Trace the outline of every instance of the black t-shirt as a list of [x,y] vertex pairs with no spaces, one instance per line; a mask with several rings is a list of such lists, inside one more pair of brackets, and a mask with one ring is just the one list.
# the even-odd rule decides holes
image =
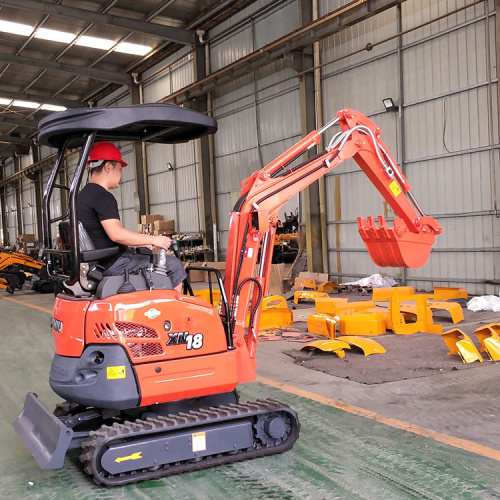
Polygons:
[[100,221],[111,219],[116,219],[120,220],[117,202],[113,195],[99,184],[93,183],[89,183],[78,193],[76,202],[78,219],[83,225],[94,245],[95,249],[99,249],[113,247],[118,245],[120,248],[119,254],[98,262],[106,268],[109,267],[118,257],[122,253],[127,249],[127,245],[120,245],[114,242],[109,238]]

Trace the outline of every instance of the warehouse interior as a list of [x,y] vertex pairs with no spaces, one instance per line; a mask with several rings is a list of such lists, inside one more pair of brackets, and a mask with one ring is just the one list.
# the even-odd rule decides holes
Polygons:
[[[307,499],[500,498],[499,364],[500,356],[500,233],[498,205],[500,197],[499,1],[489,0],[163,0],[0,0],[0,318],[5,347],[1,352],[1,409],[0,498],[248,498]],[[174,402],[164,415],[133,413],[140,425],[176,425],[176,434],[163,434],[162,448],[175,448],[174,440],[187,438],[192,457],[125,468],[144,456],[123,437],[98,454],[99,429],[91,447],[75,435],[97,416],[92,405],[60,396],[51,389],[55,358],[73,341],[91,348],[120,338],[135,381],[149,369],[188,379],[180,359],[167,360],[169,347],[138,361],[137,349],[149,340],[124,341],[117,325],[135,308],[153,324],[164,300],[177,302],[179,317],[217,318],[227,358],[236,359],[238,403],[271,398],[297,412],[300,430],[276,409],[249,426],[259,445],[239,445],[245,452],[211,450],[210,431],[217,442],[243,441],[250,417],[235,426],[227,415],[197,427],[182,420],[194,407],[175,396],[154,403]],[[89,293],[74,292],[56,277],[58,266],[85,287],[84,249],[65,250],[60,222],[69,221],[72,241],[78,241],[73,188],[87,184],[92,176],[85,165],[91,141],[107,139],[104,130],[121,127],[115,141],[126,166],[114,194],[123,228],[144,234],[170,237],[188,274],[187,298],[147,281],[127,307],[127,295],[105,295],[97,281]],[[176,109],[184,118],[214,120],[216,131],[194,132],[179,121],[149,133],[134,111],[141,129],[135,135],[113,121],[123,109]],[[103,108],[108,121],[92,139],[88,128],[77,145],[69,131],[64,149],[57,134],[80,125]],[[89,340],[91,313],[100,308],[115,315],[97,342]],[[63,467],[39,467],[61,443],[68,427],[86,459],[75,449],[53,452]],[[132,423],[96,404],[104,429],[135,429]],[[271,194],[245,202],[267,182],[276,182],[276,207],[265,204]],[[114,473],[98,461],[119,447],[119,467]],[[253,229],[241,236],[237,231],[247,203]],[[279,433],[294,435],[293,447],[279,452]],[[359,155],[373,145],[376,166]],[[193,399],[218,393],[190,389]],[[192,360],[219,358],[202,350]],[[177,129],[195,139],[172,140]],[[296,179],[297,188],[280,181],[280,176]],[[310,164],[315,180],[302,183]],[[73,261],[70,271],[64,269],[64,254]],[[201,368],[188,377],[206,377]],[[57,340],[64,331],[70,341]]]

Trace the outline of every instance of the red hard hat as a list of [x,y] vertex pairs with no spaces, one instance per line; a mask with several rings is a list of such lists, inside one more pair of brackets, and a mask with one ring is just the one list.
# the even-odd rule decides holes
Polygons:
[[123,161],[122,156],[120,152],[116,146],[113,143],[106,141],[95,143],[92,148],[89,155],[87,163],[106,160],[111,161],[117,161],[121,163],[122,167],[127,166],[127,163]]

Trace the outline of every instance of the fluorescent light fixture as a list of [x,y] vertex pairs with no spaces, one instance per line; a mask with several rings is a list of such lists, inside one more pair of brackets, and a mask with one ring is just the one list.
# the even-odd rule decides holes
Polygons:
[[0,32],[9,33],[17,35],[30,36],[33,31],[33,27],[31,26],[17,23],[1,20],[0,21]]
[[383,103],[384,107],[387,112],[394,111],[398,111],[399,108],[398,107],[394,102],[392,98],[385,98],[384,100],[383,98]]
[[14,100],[13,102],[12,100],[12,106],[23,107],[35,109],[41,106],[39,105],[41,104],[37,103],[28,101],[17,100]]
[[63,111],[67,110],[67,108],[63,106],[60,106],[48,104],[42,104],[41,108],[42,110],[53,111]]
[[0,105],[10,105],[12,101],[11,99],[0,98]]
[[46,40],[65,43],[69,43],[73,41],[76,36],[75,34],[42,28],[39,28],[35,33],[34,37]]
[[75,45],[83,46],[97,49],[108,50],[116,44],[113,40],[87,36],[83,36],[76,41]]
[[125,42],[120,42],[115,49],[116,52],[118,52],[136,55],[141,55],[139,56],[145,55],[151,51],[152,47],[147,46],[143,45],[129,43]]

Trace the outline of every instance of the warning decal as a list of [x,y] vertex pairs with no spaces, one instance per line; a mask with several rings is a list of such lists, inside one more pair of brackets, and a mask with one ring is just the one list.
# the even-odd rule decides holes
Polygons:
[[198,433],[193,433],[192,436],[192,451],[194,452],[205,451],[206,449],[206,433],[204,432],[200,432]]
[[393,181],[389,186],[394,196],[397,197],[402,191],[400,187],[396,181]]
[[107,379],[119,379],[126,378],[126,375],[125,366],[109,366],[111,367],[107,367]]

